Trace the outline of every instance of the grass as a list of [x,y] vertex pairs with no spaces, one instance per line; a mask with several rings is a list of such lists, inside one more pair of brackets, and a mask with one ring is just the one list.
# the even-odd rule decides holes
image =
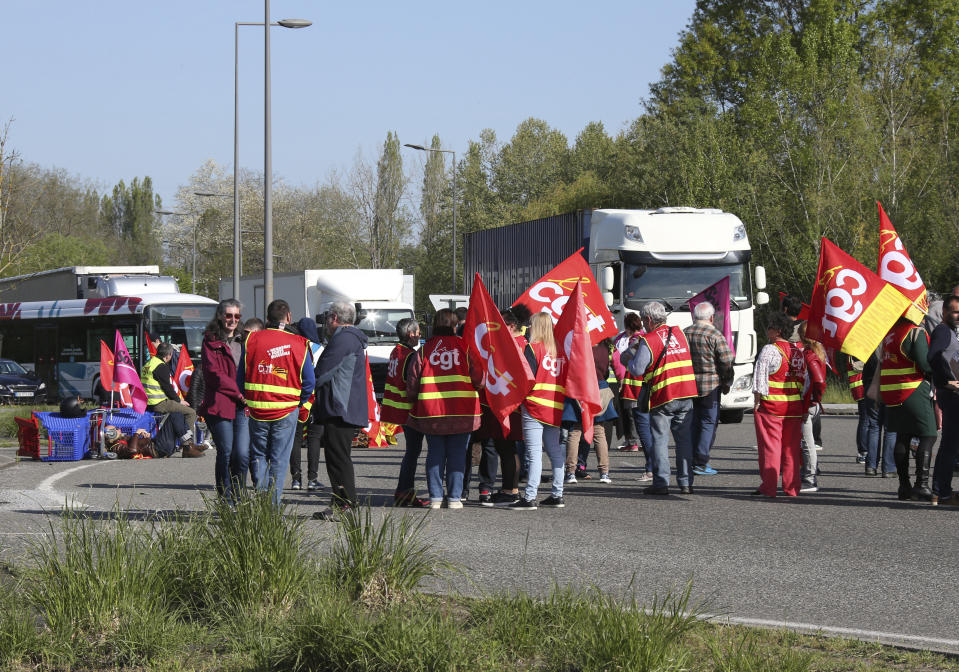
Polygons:
[[425,536],[425,515],[389,513],[381,517],[366,507],[344,514],[338,524],[321,527],[335,536],[329,552],[320,553],[299,515],[273,507],[268,498],[250,495],[233,508],[211,499],[204,512],[164,524],[131,520],[120,513],[99,521],[68,510],[36,544],[29,567],[0,570],[0,670],[110,670],[345,670],[362,672],[438,670],[479,672],[507,669],[535,671],[679,670],[802,672],[809,670],[959,670],[957,659],[854,641],[706,623],[697,618],[698,605],[690,605],[690,587],[643,606],[627,588],[617,597],[592,588],[576,589],[558,586],[539,598],[520,592],[500,592],[477,598],[425,594],[417,589],[425,579],[445,576],[457,569],[433,553]]
[[17,427],[14,417],[29,418],[32,411],[58,411],[60,406],[52,405],[35,406],[29,405],[11,405],[9,406],[0,406],[0,439],[16,439],[17,435]]

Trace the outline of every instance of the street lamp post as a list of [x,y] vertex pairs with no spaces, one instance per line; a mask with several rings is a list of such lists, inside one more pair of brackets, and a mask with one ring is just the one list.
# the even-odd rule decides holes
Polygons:
[[[196,294],[196,246],[197,222],[195,221],[193,225],[192,236],[192,253],[191,276],[191,293]],[[167,210],[155,210],[154,212],[162,216],[172,215],[182,217],[188,216],[189,213],[184,213]]]
[[[234,137],[234,246],[233,269],[233,296],[238,297],[242,262],[239,189],[238,183],[239,177],[238,159],[239,153],[239,109],[238,88],[239,84],[238,67],[239,57],[238,42],[240,26],[265,26],[265,22],[235,22],[235,92]],[[309,27],[313,22],[301,19],[284,19],[268,25],[294,29]],[[265,27],[266,49],[267,82],[269,81],[269,30]],[[265,240],[268,234],[272,246],[272,231],[270,227],[269,235],[265,225],[264,234]],[[266,21],[269,22],[269,0],[266,0]],[[269,84],[267,83],[267,109],[269,109]],[[272,266],[271,264],[269,279],[272,293]],[[267,141],[267,149],[269,152],[269,141]],[[269,128],[269,119],[267,119],[267,128]],[[270,206],[265,206],[268,212]]]
[[456,277],[457,237],[457,204],[456,181],[456,154],[454,150],[432,148],[421,145],[407,143],[403,146],[420,151],[439,153],[452,153],[453,163],[452,169],[453,207],[452,258],[451,285],[451,293],[455,295],[457,286]]

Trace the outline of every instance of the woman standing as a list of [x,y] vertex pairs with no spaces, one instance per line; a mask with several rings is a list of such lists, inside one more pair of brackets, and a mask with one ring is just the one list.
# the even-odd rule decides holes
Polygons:
[[542,455],[544,451],[549,455],[552,468],[551,495],[538,505],[549,508],[563,508],[564,466],[565,452],[560,444],[560,427],[566,391],[559,382],[566,359],[558,354],[553,334],[552,318],[547,313],[538,313],[532,317],[529,343],[526,350],[527,358],[534,377],[534,385],[521,407],[523,434],[527,459],[529,463],[527,485],[523,497],[509,506],[509,510],[535,510],[538,506],[536,499],[542,472]]
[[240,488],[246,485],[246,474],[249,468],[249,442],[248,421],[244,398],[237,384],[237,370],[241,353],[239,334],[241,314],[241,303],[235,299],[225,299],[218,304],[214,317],[208,325],[204,336],[201,355],[201,370],[204,383],[204,395],[198,411],[205,419],[213,437],[217,451],[215,463],[215,484],[218,495],[224,496],[230,501],[234,500]]
[[425,434],[427,445],[427,481],[431,509],[441,509],[444,496],[443,475],[445,470],[448,509],[463,509],[462,496],[470,434],[479,428],[481,415],[477,390],[483,383],[483,374],[471,365],[464,341],[454,333],[458,322],[455,312],[442,308],[434,316],[432,336],[410,361],[406,384],[407,399],[413,400],[406,425]]

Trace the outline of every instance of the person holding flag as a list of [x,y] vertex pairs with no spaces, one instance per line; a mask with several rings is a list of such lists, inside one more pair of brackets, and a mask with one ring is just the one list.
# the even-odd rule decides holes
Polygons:
[[156,413],[176,413],[182,415],[187,429],[180,439],[183,444],[181,453],[183,457],[200,457],[209,446],[208,444],[195,445],[194,436],[197,414],[186,401],[180,398],[173,384],[170,362],[173,356],[173,346],[167,342],[162,342],[157,345],[156,352],[143,367],[140,379],[147,398],[147,410]]
[[[524,352],[534,378],[534,384],[521,407],[523,435],[528,463],[527,485],[523,497],[506,507],[512,511],[535,510],[539,505],[548,508],[562,508],[566,505],[563,498],[565,451],[560,443],[560,428],[565,397],[565,389],[561,382],[564,377],[565,357],[558,351],[554,336],[552,319],[547,313],[541,312],[532,316],[529,342]],[[552,469],[551,495],[538,504],[536,500],[542,472],[542,455],[544,450],[550,458]]]
[[425,435],[427,446],[427,480],[431,509],[441,509],[444,498],[443,475],[445,471],[447,505],[449,509],[462,509],[463,484],[465,475],[470,434],[480,427],[481,410],[477,390],[484,384],[483,372],[474,366],[463,339],[454,334],[459,319],[451,309],[440,309],[434,316],[433,335],[416,354],[410,363],[406,381],[407,394],[412,403],[407,424]]
[[635,349],[629,351],[628,369],[635,375],[644,377],[644,400],[650,410],[650,420],[652,437],[653,483],[643,491],[649,495],[669,495],[670,470],[668,454],[668,438],[671,431],[676,445],[677,480],[682,494],[693,494],[692,445],[691,437],[692,399],[698,395],[689,347],[682,329],[666,326],[666,307],[658,301],[650,301],[643,306],[641,311],[645,332]]

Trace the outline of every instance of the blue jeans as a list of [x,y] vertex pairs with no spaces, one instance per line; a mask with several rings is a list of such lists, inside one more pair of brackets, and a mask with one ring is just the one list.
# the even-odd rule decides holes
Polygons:
[[691,440],[693,448],[693,459],[694,465],[702,467],[709,465],[710,453],[711,446],[717,429],[719,406],[720,389],[716,388],[708,394],[693,399],[693,408],[691,430]]
[[680,486],[692,485],[694,478],[692,470],[692,445],[691,441],[692,403],[691,399],[681,399],[668,402],[652,410],[649,414],[652,438],[653,487],[668,487],[670,480],[670,469],[668,455],[669,432],[671,432],[675,443],[676,457],[677,481]]
[[396,493],[415,492],[415,472],[422,449],[424,434],[409,426],[403,426],[403,432],[405,439],[405,451],[401,462]]
[[632,411],[633,417],[642,450],[643,450],[646,462],[646,472],[651,471],[652,467],[652,459],[651,452],[653,444],[650,422],[650,414],[640,410],[639,401]]
[[246,486],[246,477],[250,461],[250,444],[248,419],[243,409],[239,409],[234,420],[213,416],[205,417],[216,447],[215,470],[215,483],[217,494],[225,497],[229,501],[235,500],[237,493]]
[[[882,462],[881,469],[882,473],[896,473],[894,450],[896,439],[896,433],[886,430],[880,444],[880,440],[885,424],[885,405],[877,403],[867,398],[858,402],[861,414],[865,408],[864,435],[864,441],[866,456],[866,468],[877,469],[881,458]],[[880,455],[880,445],[882,449],[882,455]]]
[[256,491],[262,492],[272,488],[272,495],[275,505],[279,507],[289,465],[291,452],[296,433],[298,413],[296,408],[286,416],[274,421],[262,421],[250,418],[249,423],[251,442],[251,461]]
[[464,476],[471,432],[448,435],[425,434],[427,446],[426,468],[427,472],[427,484],[431,502],[443,502],[443,473],[445,469],[447,499],[451,502],[462,500]]
[[[536,499],[542,473],[542,456],[544,449],[550,458],[552,470],[552,478],[551,495],[555,497],[563,497],[563,491],[566,451],[559,441],[560,433],[560,428],[542,423],[530,416],[525,407],[522,407],[522,428],[527,457],[529,461],[528,477],[524,497],[528,502]],[[602,426],[595,426],[593,431],[603,431]]]
[[942,432],[938,451],[935,462],[932,483],[932,492],[941,499],[947,499],[953,495],[952,484],[953,474],[959,441],[959,396],[947,390],[940,388],[937,392],[937,402],[942,412]]

